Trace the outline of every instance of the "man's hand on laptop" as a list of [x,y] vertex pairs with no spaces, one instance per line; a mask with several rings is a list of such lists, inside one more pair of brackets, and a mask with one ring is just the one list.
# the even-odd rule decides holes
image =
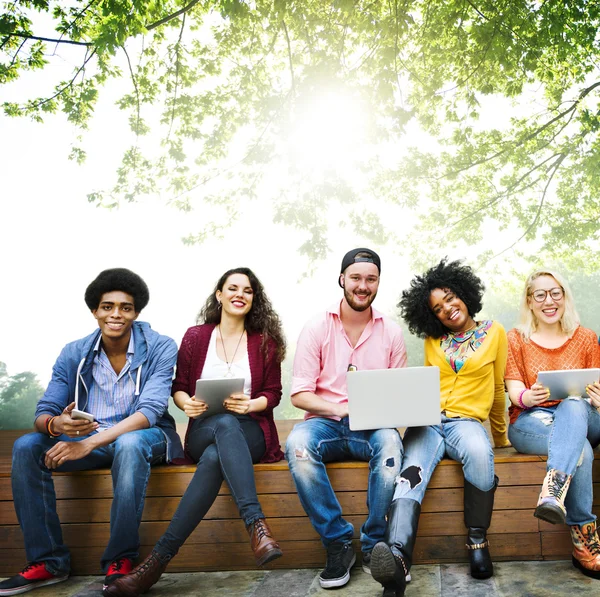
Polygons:
[[334,415],[340,417],[340,418],[344,418],[348,416],[348,403],[349,402],[346,401],[339,403],[338,402],[335,406],[335,410]]

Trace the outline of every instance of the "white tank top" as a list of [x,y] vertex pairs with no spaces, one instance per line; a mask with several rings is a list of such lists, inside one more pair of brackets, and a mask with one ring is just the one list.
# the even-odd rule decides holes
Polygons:
[[245,378],[243,391],[249,397],[251,393],[251,375],[247,349],[239,360],[240,351],[235,355],[238,360],[229,365],[217,355],[216,342],[218,333],[215,327],[212,333],[210,339],[205,362],[200,379],[213,379],[226,377]]

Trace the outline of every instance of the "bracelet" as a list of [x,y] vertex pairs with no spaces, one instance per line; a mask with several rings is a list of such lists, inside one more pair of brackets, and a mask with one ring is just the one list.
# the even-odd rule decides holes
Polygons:
[[46,428],[49,436],[54,438],[58,437],[62,434],[60,433],[56,433],[52,431],[51,427],[52,423],[56,417],[57,416],[51,416],[53,417],[49,417],[46,421]]
[[47,434],[50,435],[50,433],[48,429],[48,425],[50,421],[53,417],[50,415],[48,415],[46,419],[45,418],[44,427],[45,429]]
[[518,402],[520,407],[525,410],[526,410],[532,407],[530,407],[526,406],[523,401],[523,396],[525,392],[529,390],[529,388],[524,388],[520,393],[518,397]]

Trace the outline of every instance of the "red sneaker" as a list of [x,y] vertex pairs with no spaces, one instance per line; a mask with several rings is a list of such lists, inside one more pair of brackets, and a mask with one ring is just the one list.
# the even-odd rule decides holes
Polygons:
[[47,571],[43,562],[33,562],[25,567],[20,573],[4,581],[0,582],[0,597],[19,594],[44,586],[61,582],[67,580],[69,575],[54,575]]
[[114,561],[109,565],[104,581],[103,590],[114,581],[123,576],[130,573],[133,568],[133,563],[131,559],[127,558],[121,558]]

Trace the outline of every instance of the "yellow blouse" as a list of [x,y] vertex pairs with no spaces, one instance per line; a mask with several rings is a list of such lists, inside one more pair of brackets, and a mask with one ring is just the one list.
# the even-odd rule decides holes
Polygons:
[[465,362],[457,374],[449,364],[441,347],[439,338],[426,338],[424,348],[426,366],[437,366],[440,370],[440,387],[441,409],[449,417],[463,417],[472,418],[482,422],[489,418],[494,442],[501,443],[506,435],[507,427],[505,418],[506,400],[504,385],[504,376],[507,358],[507,339],[505,330],[501,324],[494,321],[488,331],[485,339],[478,348]]

